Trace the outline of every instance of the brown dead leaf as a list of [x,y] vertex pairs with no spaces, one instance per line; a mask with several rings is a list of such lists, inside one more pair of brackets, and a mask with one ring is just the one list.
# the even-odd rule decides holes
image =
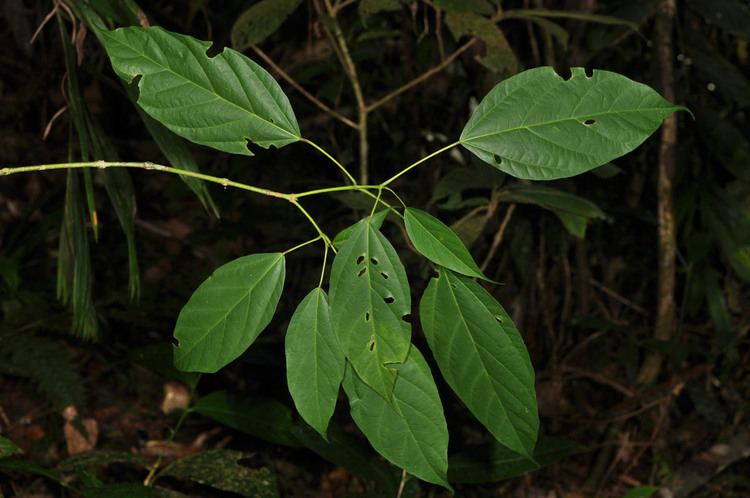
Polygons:
[[161,406],[161,411],[165,414],[169,414],[178,411],[186,410],[190,402],[190,393],[188,387],[183,383],[175,381],[166,381],[163,386],[164,394]]
[[[63,411],[63,417],[66,421],[63,430],[68,454],[72,456],[93,449],[96,445],[98,438],[98,425],[96,420],[91,418],[80,419],[76,408],[72,405],[67,407]],[[79,429],[82,424],[85,435]]]

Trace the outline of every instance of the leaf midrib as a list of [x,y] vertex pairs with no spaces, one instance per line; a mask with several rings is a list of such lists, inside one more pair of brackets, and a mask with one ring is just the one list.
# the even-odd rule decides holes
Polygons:
[[657,107],[630,109],[615,111],[609,110],[605,112],[573,116],[560,119],[526,125],[522,125],[491,132],[466,138],[460,138],[459,143],[465,143],[481,139],[489,136],[500,135],[514,131],[525,130],[531,131],[534,128],[542,127],[565,122],[574,121],[579,121],[583,119],[612,115],[641,112],[662,111],[670,109],[675,110],[679,109],[679,106],[673,106],[669,107]]
[[[212,331],[216,327],[222,322],[226,320],[229,314],[237,308],[243,300],[247,299],[254,289],[258,286],[260,282],[278,263],[283,256],[280,253],[277,257],[256,280],[254,284],[246,289],[241,298],[239,298],[221,318],[208,327],[206,332],[201,335],[191,346],[183,349],[184,353],[178,357],[183,358],[186,356],[201,343],[206,340],[206,338]],[[180,350],[179,345],[177,350]]]
[[[482,277],[481,271],[478,267],[472,268],[471,264],[468,264],[461,260],[461,257],[454,252],[444,243],[439,239],[433,235],[431,231],[427,229],[423,223],[417,218],[417,216],[412,215],[411,217],[428,236],[436,241],[441,245],[453,256],[455,256],[459,263],[472,272],[472,276]],[[467,249],[465,254],[468,255],[470,259],[472,264],[476,265]],[[443,265],[443,263],[437,262],[439,264]],[[461,247],[465,249],[465,245]]]
[[[493,390],[498,397],[498,401],[510,426],[514,428],[514,434],[519,444],[523,447],[524,446],[517,432],[518,431],[508,415],[508,410],[505,405],[500,399],[500,395],[495,388],[495,384],[492,378],[489,374],[483,358],[478,349],[478,347],[470,331],[468,324],[464,318],[464,314],[461,312],[461,308],[451,285],[448,274],[445,274],[446,284],[452,300],[454,304],[459,311],[458,316],[465,329],[474,350],[482,366],[484,375],[489,381],[490,385],[493,386]],[[461,284],[460,280],[457,284]]]
[[[201,85],[181,74],[176,72],[169,67],[158,61],[150,57],[144,52],[138,50],[117,40],[122,45],[139,55],[143,58],[154,63],[165,71],[170,73],[180,78],[190,84],[210,94],[215,96],[219,99],[249,115],[249,116],[262,121],[272,127],[277,129],[300,141],[302,137],[295,135],[287,130],[264,118],[258,114],[250,111],[242,106],[227,99],[218,93]],[[131,76],[136,77],[139,73],[143,79],[148,76],[145,72],[137,72]],[[223,56],[223,52],[215,57]],[[141,97],[139,94],[138,100],[140,103]],[[244,88],[241,90],[244,92]],[[140,82],[138,86],[140,87]]]

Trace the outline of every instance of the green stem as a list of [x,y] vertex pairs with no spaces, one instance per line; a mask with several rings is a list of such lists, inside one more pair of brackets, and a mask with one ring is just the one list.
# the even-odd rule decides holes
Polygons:
[[[171,444],[174,440],[178,432],[184,423],[188,415],[194,410],[191,406],[182,411],[175,426],[171,429],[170,434],[167,440],[167,444]],[[161,454],[151,467],[147,476],[144,481],[144,486],[151,486],[156,480],[158,478],[157,471],[162,462],[163,456]],[[200,377],[199,375],[198,377],[189,387],[189,395],[188,399],[191,401],[195,393]]]
[[432,153],[413,163],[405,168],[395,175],[380,184],[382,187],[386,186],[398,178],[419,165],[435,156],[436,156],[454,147],[460,143],[460,141],[456,141]]
[[353,185],[357,185],[355,178],[347,171],[345,167],[324,149],[312,141],[301,137],[301,141],[308,144],[317,150],[325,156],[331,161],[340,169]]
[[329,246],[326,243],[325,248],[323,262],[318,287],[322,287],[323,282],[326,268],[327,258]]
[[201,173],[171,167],[150,162],[113,162],[100,160],[98,161],[76,162],[48,164],[0,169],[0,176],[5,176],[13,174],[40,171],[46,171],[68,169],[96,168],[101,169],[122,167],[127,168],[135,168],[160,171],[199,179],[227,187],[232,187],[249,191],[262,195],[283,199],[292,202],[294,194],[287,194],[242,183]]
[[313,243],[316,242],[322,238],[320,234],[318,236],[314,238],[302,243],[295,246],[283,252],[284,256],[292,252],[305,246]]

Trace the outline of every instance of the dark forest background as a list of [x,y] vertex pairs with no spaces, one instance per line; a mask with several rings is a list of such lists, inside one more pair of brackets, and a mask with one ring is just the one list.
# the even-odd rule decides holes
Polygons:
[[[461,149],[439,156],[393,184],[408,204],[428,210],[456,229],[496,285],[490,289],[513,317],[528,346],[536,372],[542,436],[548,439],[549,455],[537,465],[480,453],[491,438],[437,377],[451,432],[450,452],[473,471],[458,475],[458,497],[620,497],[633,488],[655,484],[665,496],[750,497],[750,128],[750,4],[745,0],[422,0],[266,1],[260,22],[243,13],[255,2],[209,0],[132,2],[128,0],[70,1],[3,0],[0,4],[0,167],[95,159],[167,162],[81,15],[78,3],[88,6],[110,26],[153,24],[242,51],[277,77],[292,103],[304,134],[327,148],[355,175],[378,181],[457,138],[473,107],[497,82],[524,69],[550,64],[563,75],[575,66],[611,70],[647,84],[694,113],[677,115],[633,153],[583,176],[543,184],[563,193],[555,199],[510,194],[529,185],[496,172]],[[307,238],[308,223],[286,204],[211,185],[190,187],[175,176],[131,170],[132,185],[114,185],[95,171],[89,184],[62,171],[0,177],[0,432],[24,451],[22,456],[0,447],[0,497],[100,496],[264,496],[447,496],[447,491],[408,478],[399,492],[400,472],[378,459],[354,426],[342,402],[334,417],[339,446],[322,450],[305,438],[285,385],[283,341],[289,315],[319,276],[319,253],[301,250],[290,255],[284,296],[270,326],[242,358],[200,382],[196,398],[225,389],[244,416],[225,419],[192,412],[173,436],[193,379],[170,368],[169,345],[178,311],[199,283],[222,263],[246,254],[282,250]],[[240,158],[189,144],[188,149],[200,171],[286,192],[342,182],[341,175],[309,147],[292,146]],[[313,198],[308,207],[330,234],[357,221],[371,205],[353,194]],[[336,24],[346,39],[365,104],[378,103],[367,114],[367,168],[363,172],[360,134],[350,125],[363,119],[351,79],[328,34]],[[418,296],[431,272],[411,250],[396,223],[385,226],[401,255]],[[59,237],[75,202],[87,224],[75,255],[59,250]],[[211,463],[252,487],[206,486],[185,478]],[[165,463],[189,456],[193,461],[147,490],[139,488],[156,458]],[[132,226],[122,229],[116,209],[136,209]],[[313,97],[308,99],[277,73],[279,68]],[[87,191],[96,205],[96,224],[88,212]],[[235,460],[213,453],[222,448],[238,451]],[[419,82],[396,96],[388,94],[417,78]],[[334,109],[338,116],[322,111],[312,100]],[[599,207],[574,202],[571,193]]]

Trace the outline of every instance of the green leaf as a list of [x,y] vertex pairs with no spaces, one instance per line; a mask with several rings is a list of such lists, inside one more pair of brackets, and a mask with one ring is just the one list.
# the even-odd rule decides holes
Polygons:
[[316,288],[307,295],[296,309],[290,321],[285,340],[285,346],[288,386],[296,407],[303,419],[314,428],[325,438],[329,421],[335,409],[340,384],[343,378],[345,366],[345,358],[331,324],[327,294],[320,288]]
[[658,491],[658,486],[645,486],[636,488],[635,488],[627,492],[622,498],[648,498]]
[[501,193],[502,201],[526,204],[533,204],[550,210],[556,214],[566,228],[572,235],[583,238],[589,221],[596,219],[606,219],[605,213],[591,201],[557,189],[533,185],[527,185],[518,184],[509,187]]
[[461,240],[451,229],[439,220],[426,212],[415,208],[406,208],[404,218],[407,233],[416,250],[432,262],[467,276],[489,280],[482,272]]
[[471,247],[478,239],[486,227],[489,220],[487,213],[487,205],[476,208],[469,212],[450,226],[451,230],[453,230],[467,247]]
[[407,320],[411,310],[411,297],[405,270],[395,250],[385,237],[367,220],[355,225],[348,238],[341,247],[333,262],[330,280],[330,303],[332,325],[346,356],[362,379],[384,397],[389,398],[397,375],[394,365],[405,361],[408,354],[411,334],[411,325]]
[[0,473],[19,472],[41,476],[62,484],[61,477],[55,470],[44,467],[28,461],[14,458],[2,458],[0,461]]
[[289,102],[276,81],[265,70],[237,51],[226,47],[219,55],[209,58],[206,54],[212,43],[197,40],[189,36],[173,33],[158,27],[140,28],[130,26],[102,34],[104,44],[116,73],[128,83],[140,75],[138,104],[150,115],[178,135],[197,143],[235,154],[252,155],[246,145],[249,140],[264,148],[272,146],[281,147],[300,140],[299,128]]
[[73,314],[72,330],[83,338],[90,340],[98,338],[98,324],[92,294],[91,261],[89,250],[89,242],[85,224],[86,217],[83,206],[83,202],[78,171],[68,170],[63,215],[60,232],[57,278],[57,296],[65,304],[71,307]]
[[243,12],[236,20],[231,31],[232,46],[237,50],[242,51],[263,41],[277,30],[290,14],[294,12],[302,2],[302,0],[261,0]]
[[476,36],[484,42],[486,49],[486,56],[477,58],[478,62],[493,72],[503,72],[515,75],[518,69],[518,62],[514,53],[501,29],[491,19],[469,12],[450,12],[446,17],[446,23],[451,32],[456,39],[466,36]]
[[180,313],[174,332],[178,344],[174,349],[174,364],[180,370],[213,373],[235,359],[245,351],[270,321],[278,303],[283,286],[285,274],[285,259],[282,253],[265,253],[242,257],[223,265],[198,287]]
[[22,453],[22,450],[15,445],[12,441],[1,436],[0,437],[0,459],[16,455]]
[[285,405],[277,401],[264,399],[245,399],[232,396],[224,391],[217,391],[203,397],[194,405],[193,411],[215,420],[231,428],[275,444],[295,447],[299,445],[293,434],[295,427],[292,417],[292,411]]
[[471,279],[440,269],[438,278],[432,278],[420,302],[420,318],[425,335],[444,378],[479,421],[488,428],[498,442],[524,456],[531,457],[536,440],[539,423],[534,386],[534,371],[521,337],[507,313],[484,288]]
[[439,395],[428,365],[417,348],[412,345],[406,362],[397,366],[398,376],[393,389],[393,400],[389,401],[369,387],[351,368],[347,368],[343,384],[350,402],[352,418],[376,450],[388,460],[421,479],[451,489],[446,476],[448,465],[447,454],[448,432]]
[[676,111],[687,109],[669,103],[649,87],[612,72],[595,70],[590,78],[582,68],[573,68],[571,77],[566,81],[550,67],[541,67],[522,72],[497,84],[477,107],[461,134],[460,143],[482,160],[507,173],[520,178],[540,180],[548,180],[577,175],[601,165],[634,149],[656,130],[664,118]]
[[572,441],[560,438],[544,438],[539,440],[535,448],[531,459],[520,455],[498,444],[493,444],[476,448],[468,451],[450,456],[448,475],[450,481],[458,483],[478,483],[495,482],[516,477],[538,470],[555,462],[580,449],[580,445]]
[[166,343],[155,343],[137,348],[129,348],[127,355],[128,359],[166,378],[177,380],[191,386],[195,386],[201,374],[193,372],[184,372],[179,370],[174,367],[173,356],[173,349],[171,344]]
[[[152,137],[172,167],[198,173],[200,170],[185,142],[160,123],[143,111],[140,107],[136,106],[140,117]],[[218,210],[205,183],[197,178],[185,176],[179,176],[195,194],[205,209],[215,216],[219,217]],[[131,98],[134,103],[138,100],[134,90],[128,92],[134,94]],[[134,87],[128,86],[129,90]]]
[[159,476],[167,476],[183,480],[189,480],[221,490],[239,494],[243,496],[255,498],[274,498],[279,496],[276,478],[272,471],[265,467],[255,469],[241,465],[239,461],[252,456],[238,451],[222,449],[204,450],[197,454],[182,458],[172,463],[160,472]]
[[[335,237],[332,242],[336,248],[340,248],[347,239],[348,239],[352,232],[359,224],[368,222],[367,217],[350,226],[340,231]],[[371,218],[369,218],[369,222],[374,228],[379,230],[382,226],[390,210],[382,210],[373,214]]]

